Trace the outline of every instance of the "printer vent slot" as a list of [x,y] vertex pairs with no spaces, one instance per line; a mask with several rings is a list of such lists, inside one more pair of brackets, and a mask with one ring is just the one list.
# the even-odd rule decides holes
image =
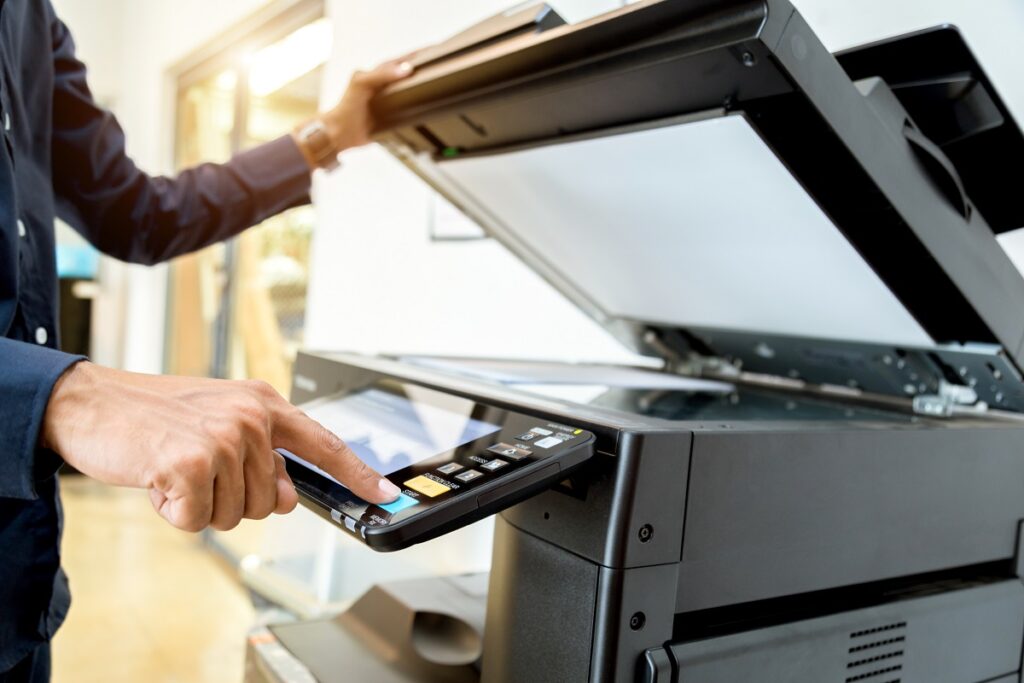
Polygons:
[[907,621],[900,621],[852,632],[849,637],[853,641],[848,649],[849,657],[847,664],[848,675],[844,683],[901,683],[902,660],[905,650]]
[[905,636],[899,636],[860,645],[853,646],[849,648],[849,653],[852,654],[890,645],[893,645],[904,642],[906,640]]
[[850,634],[850,638],[853,639],[875,634],[880,632],[891,631],[905,628],[907,624],[905,621],[854,632]]
[[879,678],[888,674],[894,674],[902,669],[902,665],[896,665],[852,676],[846,678],[846,683],[855,683],[859,681],[865,681],[871,683],[887,683],[900,683],[901,678],[889,678],[885,679]]
[[889,652],[858,660],[852,661],[847,664],[847,668],[852,668],[885,660],[900,657],[904,654],[902,650],[896,650],[898,651]]

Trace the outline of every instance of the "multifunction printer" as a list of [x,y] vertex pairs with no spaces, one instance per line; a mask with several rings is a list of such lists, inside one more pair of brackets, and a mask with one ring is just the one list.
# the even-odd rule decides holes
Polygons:
[[[295,403],[388,382],[423,388],[478,406],[579,428],[595,435],[595,456],[565,479],[497,516],[491,574],[474,588],[439,580],[437,600],[426,599],[427,588],[379,587],[324,631],[301,623],[274,630],[279,645],[302,656],[319,680],[435,680],[495,683],[606,682],[1006,683],[1020,681],[1024,623],[1024,561],[1020,546],[1024,501],[1024,281],[997,237],[1024,225],[1021,131],[957,29],[945,26],[831,55],[787,0],[646,0],[571,26],[545,5],[513,10],[417,57],[417,71],[377,98],[378,140],[406,165],[631,349],[658,361],[658,369],[302,352],[295,367]],[[530,321],[521,311],[509,311],[509,334]],[[543,391],[554,382],[582,391]]]

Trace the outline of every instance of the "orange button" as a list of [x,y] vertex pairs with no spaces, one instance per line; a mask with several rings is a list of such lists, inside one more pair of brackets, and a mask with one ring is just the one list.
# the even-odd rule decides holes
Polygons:
[[409,488],[429,497],[435,497],[451,490],[451,488],[424,476],[420,475],[403,483]]

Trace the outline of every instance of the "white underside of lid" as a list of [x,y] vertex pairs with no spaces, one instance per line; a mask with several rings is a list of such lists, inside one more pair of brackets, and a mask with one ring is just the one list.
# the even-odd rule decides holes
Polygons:
[[730,116],[488,156],[444,161],[437,170],[489,212],[501,226],[526,244],[536,261],[545,261],[611,317],[685,327],[704,327],[913,346],[930,346],[935,344],[741,116]]

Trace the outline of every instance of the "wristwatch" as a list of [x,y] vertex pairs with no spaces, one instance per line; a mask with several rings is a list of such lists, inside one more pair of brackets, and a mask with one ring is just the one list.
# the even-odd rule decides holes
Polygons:
[[310,158],[314,160],[317,167],[332,171],[339,166],[338,153],[332,142],[325,126],[320,119],[314,119],[298,130],[296,136]]

